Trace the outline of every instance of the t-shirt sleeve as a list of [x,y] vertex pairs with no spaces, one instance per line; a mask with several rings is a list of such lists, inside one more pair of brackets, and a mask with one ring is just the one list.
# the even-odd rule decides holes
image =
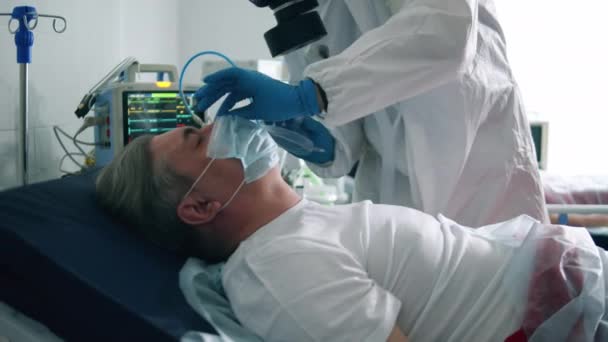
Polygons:
[[386,341],[396,322],[401,304],[398,299],[375,283],[365,271],[365,266],[345,249],[324,242],[304,239],[286,239],[249,253],[240,266],[225,274],[224,285],[236,315],[244,326],[252,330],[266,341]]

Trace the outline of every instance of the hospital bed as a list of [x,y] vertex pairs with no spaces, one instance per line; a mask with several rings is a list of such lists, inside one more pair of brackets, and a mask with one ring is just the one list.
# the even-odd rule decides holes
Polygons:
[[0,301],[45,326],[58,337],[67,341],[177,341],[188,329],[215,334],[214,329],[187,304],[178,286],[178,273],[185,260],[162,250],[129,233],[126,228],[103,213],[96,205],[94,195],[94,179],[96,171],[0,192]]
[[[189,330],[217,334],[213,327],[188,305],[179,287],[179,272],[186,260],[166,252],[130,233],[122,224],[105,215],[95,203],[94,192],[95,170],[83,174],[0,192],[0,301],[47,327],[54,334],[67,341],[121,341],[126,340],[145,341],[177,341]],[[607,247],[606,238],[594,236],[596,243]]]
[[547,206],[552,222],[574,226],[584,226],[588,228],[597,244],[608,250],[608,176],[588,176],[567,176],[541,171],[541,173]]
[[544,186],[545,196],[548,204],[573,205],[608,205],[608,176],[592,175],[586,175],[566,176],[548,172],[543,170],[541,173]]
[[547,171],[549,121],[533,119],[530,122],[530,127],[545,194],[545,199],[552,223],[566,224],[573,226],[583,226],[589,228],[596,242],[604,247],[608,247],[608,176],[592,175],[583,175],[569,176]]

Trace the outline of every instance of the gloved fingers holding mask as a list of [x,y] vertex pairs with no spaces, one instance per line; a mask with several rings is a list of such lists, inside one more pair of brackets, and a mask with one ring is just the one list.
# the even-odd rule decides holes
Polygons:
[[[260,120],[272,122],[283,121],[295,118],[315,115],[321,112],[315,83],[310,79],[305,79],[295,86],[290,85],[274,79],[254,70],[249,70],[236,67],[232,67],[218,71],[204,78],[205,85],[198,90],[194,97],[197,102],[197,111],[203,112],[224,95],[229,94],[218,111],[218,116],[235,115],[252,120]],[[250,104],[241,108],[233,109],[234,105],[243,100],[251,100]]]
[[[335,138],[323,124],[310,117],[303,117],[275,123],[275,125],[268,128],[271,135],[278,145],[294,156],[316,164],[325,164],[334,160]],[[293,134],[298,135],[309,140],[303,143],[301,139],[293,139]],[[287,131],[287,133],[281,133],[281,131]],[[281,130],[276,130],[277,126]]]
[[[223,96],[228,95],[218,110],[217,117],[230,115],[252,120],[262,120],[271,125],[276,122],[276,126],[268,126],[268,131],[276,142],[288,152],[307,161],[319,164],[324,164],[334,160],[334,138],[325,126],[311,117],[320,113],[321,109],[317,87],[311,79],[305,79],[295,86],[281,82],[256,71],[234,67],[221,70],[204,78],[205,85],[199,89],[195,95],[197,103],[197,111],[202,112],[206,110]],[[244,107],[232,109],[236,104],[244,99],[252,102]]]

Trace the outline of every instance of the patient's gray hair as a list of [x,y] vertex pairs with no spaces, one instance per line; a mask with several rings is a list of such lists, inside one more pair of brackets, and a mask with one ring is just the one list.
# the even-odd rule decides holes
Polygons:
[[193,181],[174,172],[167,162],[162,159],[154,161],[150,149],[151,136],[147,135],[136,138],[127,145],[124,151],[102,170],[96,181],[96,191],[98,200],[102,206],[114,216],[129,223],[130,227],[150,240],[163,247],[183,255],[190,256],[195,255],[194,236],[194,229],[180,220],[177,214],[177,206]]

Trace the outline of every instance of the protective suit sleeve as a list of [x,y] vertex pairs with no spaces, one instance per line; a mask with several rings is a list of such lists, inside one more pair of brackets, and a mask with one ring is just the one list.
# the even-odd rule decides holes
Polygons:
[[335,139],[334,156],[334,161],[323,164],[318,164],[307,162],[308,167],[316,174],[320,177],[325,178],[338,178],[348,174],[355,164],[360,158],[365,147],[366,141],[363,129],[362,119],[334,128],[330,130]]
[[428,91],[458,78],[465,72],[476,53],[477,27],[477,0],[417,0],[405,2],[400,11],[395,14],[383,25],[367,32],[341,53],[310,65],[304,72],[304,76],[311,78],[323,87],[328,99],[328,105],[324,123],[329,127],[341,125]]
[[379,286],[368,276],[364,268],[352,254],[341,248],[319,241],[289,238],[259,249],[246,257],[246,273],[242,268],[237,273],[225,275],[226,292],[235,312],[242,324],[253,331],[265,341],[386,341],[396,323],[401,304],[399,300],[390,293]]

